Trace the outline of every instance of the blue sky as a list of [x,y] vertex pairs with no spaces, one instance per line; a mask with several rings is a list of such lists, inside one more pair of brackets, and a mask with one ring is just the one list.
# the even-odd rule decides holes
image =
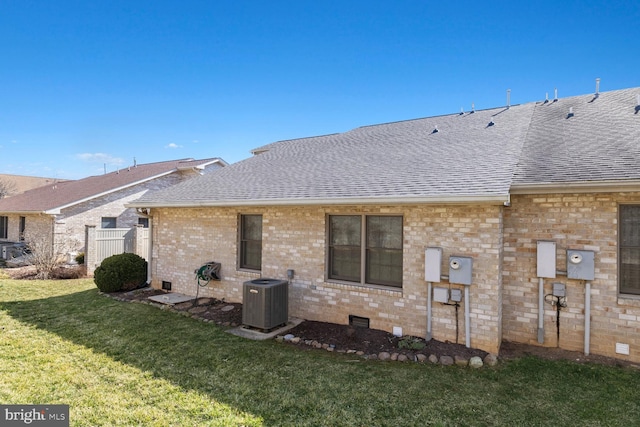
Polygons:
[[0,173],[79,179],[130,165],[174,159],[220,157],[231,163],[250,157],[250,149],[279,140],[346,131],[359,126],[466,111],[505,105],[507,89],[511,89],[511,104],[541,100],[557,88],[559,97],[593,93],[599,76],[601,91],[640,86],[640,3],[631,1],[439,1],[276,1],[161,1],[57,1],[0,0]]

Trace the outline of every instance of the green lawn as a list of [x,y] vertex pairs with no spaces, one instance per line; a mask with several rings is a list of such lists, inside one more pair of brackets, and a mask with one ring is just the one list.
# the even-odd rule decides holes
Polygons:
[[0,404],[70,404],[71,425],[86,426],[116,425],[129,426],[404,426],[481,426],[486,425],[525,426],[628,426],[640,424],[640,372],[633,369],[548,361],[528,358],[478,370],[424,364],[368,361],[352,356],[296,349],[273,341],[253,342],[226,333],[215,326],[146,305],[120,302],[99,295],[91,280],[53,281],[19,281],[0,278]]

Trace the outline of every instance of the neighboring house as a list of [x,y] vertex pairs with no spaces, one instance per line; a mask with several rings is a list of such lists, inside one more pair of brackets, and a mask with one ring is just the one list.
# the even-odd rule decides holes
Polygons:
[[14,196],[0,200],[0,242],[7,241],[17,242],[24,240],[26,232],[50,245],[59,253],[59,247],[71,252],[83,250],[85,239],[85,225],[92,225],[102,228],[127,228],[138,224],[147,225],[147,219],[138,215],[135,209],[125,208],[124,204],[144,195],[176,184],[202,174],[207,174],[227,164],[218,158],[199,160],[185,159],[145,164],[139,164],[106,174],[88,177],[81,180],[57,182],[30,190]]
[[[300,318],[341,323],[369,321],[370,327],[462,343],[497,354],[503,339],[640,361],[640,100],[640,87],[498,108],[363,127],[338,134],[278,142],[254,150],[255,156],[210,174],[143,197],[128,205],[147,209],[154,225],[151,273],[153,285],[192,295],[197,291],[193,271],[207,261],[220,261],[222,281],[211,281],[199,294],[240,302],[243,298],[243,282],[260,277],[289,279],[289,314]],[[592,280],[567,278],[567,249],[593,251]],[[470,270],[468,279],[449,267],[451,257]],[[538,241],[544,249],[538,264]]]
[[0,198],[13,196],[34,188],[35,188],[56,182],[68,181],[52,178],[27,176],[8,174],[0,174]]

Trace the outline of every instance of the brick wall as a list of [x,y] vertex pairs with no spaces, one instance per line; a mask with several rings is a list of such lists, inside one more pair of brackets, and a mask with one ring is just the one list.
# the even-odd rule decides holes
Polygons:
[[[370,318],[372,328],[391,331],[394,326],[402,327],[404,334],[426,336],[427,285],[424,279],[424,251],[427,246],[443,247],[443,274],[448,274],[448,256],[453,255],[471,256],[474,261],[473,284],[470,288],[471,346],[495,353],[499,350],[502,322],[502,206],[412,206],[390,207],[378,206],[373,207],[280,207],[246,208],[153,209],[153,236],[152,273],[154,286],[161,287],[162,281],[172,282],[172,291],[193,295],[197,291],[194,270],[208,261],[222,262],[222,280],[199,290],[200,294],[242,302],[242,282],[261,276],[285,279],[288,268],[296,271],[290,286],[289,315],[307,319],[347,324],[350,314]],[[403,288],[398,289],[329,282],[325,280],[326,232],[325,218],[331,214],[396,214],[404,217]],[[263,214],[263,252],[261,273],[237,270],[237,230],[238,214]],[[456,341],[456,330],[459,343],[465,343],[464,305],[468,302],[463,300],[456,325],[454,307],[433,303],[432,335],[434,339]],[[462,285],[450,285],[462,289]],[[450,286],[445,282],[439,286]]]
[[[536,276],[536,240],[551,240],[557,243],[557,270],[566,270],[566,249],[579,249],[595,251],[596,279],[592,282],[590,352],[597,354],[636,361],[640,361],[640,297],[619,295],[617,281],[618,203],[640,203],[640,193],[605,193],[593,194],[521,195],[512,197],[511,207],[504,210],[504,260],[503,277],[504,287],[503,330],[504,338],[512,341],[537,344],[538,300],[538,280]],[[556,328],[557,312],[549,303],[544,305],[544,345],[578,351],[584,351],[584,320],[585,281],[571,280],[559,275],[556,279],[545,279],[544,288],[545,294],[551,293],[552,282],[566,283],[568,306],[560,311],[560,337],[558,341]],[[631,354],[627,356],[615,353],[616,343],[629,344]]]

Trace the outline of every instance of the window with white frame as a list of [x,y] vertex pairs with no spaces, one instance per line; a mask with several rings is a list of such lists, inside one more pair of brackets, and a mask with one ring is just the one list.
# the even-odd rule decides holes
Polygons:
[[367,284],[397,287],[402,287],[403,259],[403,216],[361,215],[330,215],[328,219],[328,252],[327,275],[329,279]]
[[262,240],[262,215],[253,215],[240,215],[239,220],[239,227],[238,234],[239,240],[238,267],[242,269],[257,270],[261,270]]
[[627,294],[636,294],[640,295],[640,205],[619,205],[619,287],[620,293]]

